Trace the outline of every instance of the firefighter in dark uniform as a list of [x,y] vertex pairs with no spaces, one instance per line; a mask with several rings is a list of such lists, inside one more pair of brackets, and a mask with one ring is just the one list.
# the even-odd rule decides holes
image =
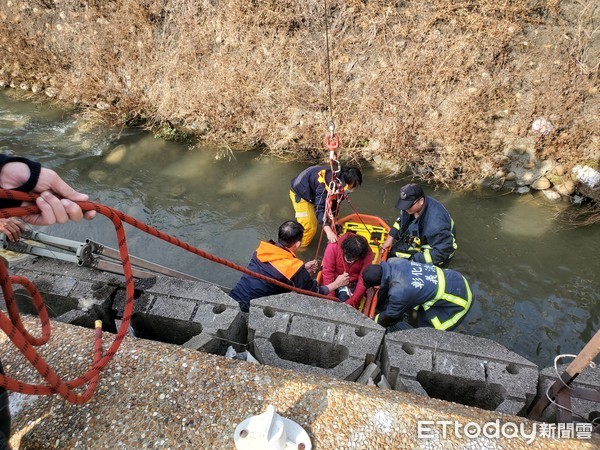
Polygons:
[[398,257],[422,263],[428,263],[442,267],[447,266],[454,255],[457,248],[454,222],[446,209],[440,202],[433,198],[425,195],[421,187],[415,183],[402,186],[396,207],[401,212],[384,243],[383,248],[391,248],[387,258]]
[[379,297],[379,303],[385,305],[382,310],[374,319],[380,326],[391,327],[390,331],[407,327],[393,327],[407,317],[414,327],[432,327],[439,330],[452,330],[458,326],[469,310],[473,300],[472,295],[468,282],[459,272],[449,269],[443,269],[430,264],[423,264],[401,258],[393,258],[378,265],[369,265],[363,272],[363,281],[366,287],[380,286]]
[[[305,248],[309,246],[317,232],[319,224],[323,223],[323,230],[327,236],[329,243],[337,242],[337,231],[333,230],[328,222],[322,222],[326,211],[328,193],[339,186],[334,186],[331,167],[327,166],[313,166],[306,169],[291,180],[290,198],[294,207],[296,220],[304,227],[304,234],[300,248]],[[350,193],[354,189],[362,184],[362,173],[358,168],[349,166],[342,166],[338,178],[341,184],[339,188],[345,193]],[[340,205],[337,198],[334,198],[331,207],[331,211],[336,217]]]

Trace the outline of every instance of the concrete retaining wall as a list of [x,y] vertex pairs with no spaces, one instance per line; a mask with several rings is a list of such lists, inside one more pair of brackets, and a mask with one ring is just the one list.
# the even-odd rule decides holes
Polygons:
[[[248,349],[261,363],[299,372],[323,375],[334,378],[356,381],[370,363],[377,363],[393,389],[516,415],[523,415],[537,393],[539,374],[536,365],[490,340],[457,333],[423,329],[401,331],[385,335],[383,328],[347,305],[294,293],[253,300],[248,315],[239,311],[238,304],[217,287],[206,283],[159,277],[148,280],[136,280],[135,305],[131,329],[135,336],[181,345],[188,348],[220,355],[231,345],[238,351]],[[32,258],[11,269],[11,273],[25,276],[35,283],[57,320],[91,328],[95,319],[101,319],[105,331],[116,332],[122,315],[125,301],[125,288],[121,277],[61,262]],[[598,413],[598,404],[576,400],[574,405],[593,419]],[[23,288],[15,287],[23,310],[33,313],[27,293]],[[553,370],[547,369],[542,373],[540,391],[553,380]],[[599,380],[582,378],[578,381],[588,387],[599,387]]]
[[249,338],[251,351],[261,363],[294,370],[300,372],[316,373],[346,380],[355,381],[367,365],[375,360],[384,336],[384,329],[348,305],[294,293],[288,293],[275,296],[252,300],[249,316]]
[[428,328],[392,332],[386,336],[381,359],[384,373],[394,389],[461,403],[486,409],[518,415],[524,413],[524,409],[535,396],[538,378],[538,366],[491,340],[452,332],[442,332]]

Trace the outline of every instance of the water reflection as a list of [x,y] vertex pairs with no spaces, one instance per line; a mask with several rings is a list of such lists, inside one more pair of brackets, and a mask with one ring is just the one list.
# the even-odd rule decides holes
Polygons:
[[[278,224],[294,216],[288,197],[289,180],[305,167],[301,164],[281,161],[253,152],[231,152],[209,148],[190,149],[185,145],[163,141],[139,130],[94,129],[72,117],[71,113],[15,98],[17,91],[1,91],[0,96],[0,149],[4,152],[16,153],[31,157],[60,172],[63,177],[98,202],[105,204],[213,254],[242,265],[246,264],[260,239],[275,238]],[[600,235],[597,227],[564,230],[553,217],[567,204],[551,205],[539,196],[503,195],[484,190],[470,194],[425,188],[448,208],[456,222],[459,249],[452,265],[470,280],[476,300],[473,309],[459,331],[495,340],[543,367],[549,366],[558,353],[577,353],[598,328],[600,285],[596,274],[600,272]],[[128,246],[135,255],[230,288],[239,279],[239,273],[173,247],[127,226]],[[352,206],[358,211],[381,216],[392,224],[396,214],[394,207],[399,187],[407,180],[392,180],[368,168],[364,168],[364,185],[352,195]],[[58,225],[50,230],[52,234],[79,240],[89,238],[113,247],[117,245],[112,223],[100,216],[91,223]],[[301,255],[305,260],[316,255],[318,238]],[[342,215],[351,212],[351,207],[344,205]]]

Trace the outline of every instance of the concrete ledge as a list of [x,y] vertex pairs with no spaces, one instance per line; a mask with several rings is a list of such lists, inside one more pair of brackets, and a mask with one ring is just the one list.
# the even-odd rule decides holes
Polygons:
[[384,329],[348,305],[295,293],[288,293],[270,297],[252,300],[249,316],[249,340],[254,356],[262,363],[306,373],[315,373],[332,377],[355,381],[367,365],[375,360],[384,335]]
[[[27,278],[36,285],[43,298],[51,317],[62,315],[72,310],[78,310],[86,313],[91,324],[96,320],[102,320],[109,330],[112,323],[110,310],[116,293],[119,288],[124,286],[122,277],[78,266],[76,264],[43,258],[29,257],[19,262],[11,271],[11,274],[23,276]],[[19,286],[15,286],[15,297],[22,312],[31,314],[36,313],[27,290]]]
[[[152,280],[136,281],[137,292],[132,320],[132,325],[136,336],[151,338],[155,340],[183,345],[188,348],[206,351],[217,354],[224,355],[227,347],[234,341],[241,346],[246,344],[247,330],[245,317],[239,309],[239,304],[217,287],[208,283],[183,280],[166,277],[158,277]],[[118,318],[122,318],[125,301],[125,291],[119,291],[113,307]]]
[[[78,448],[114,449],[157,448],[235,449],[232,437],[236,425],[247,417],[264,411],[272,403],[281,415],[297,422],[309,433],[314,449],[482,448],[539,449],[596,449],[600,444],[598,436],[588,440],[537,438],[529,445],[523,437],[497,439],[457,437],[451,430],[445,439],[437,432],[429,439],[418,439],[418,420],[439,421],[452,420],[462,424],[473,423],[481,427],[496,420],[531,427],[534,422],[506,415],[399,392],[374,388],[334,379],[243,362],[162,343],[126,337],[118,353],[101,376],[97,392],[91,401],[82,405],[71,405],[58,396],[40,397],[10,393],[13,418],[12,447],[21,449]],[[52,321],[53,338],[39,350],[54,369],[67,380],[83,374],[90,367],[93,331]],[[39,376],[4,334],[0,332],[0,350],[7,375],[24,381],[40,382]],[[24,319],[27,329],[37,328],[36,318]],[[105,349],[115,336],[105,333]]]
[[383,372],[394,389],[443,399],[515,415],[522,414],[536,394],[538,373],[537,366],[531,362],[491,340],[447,331],[439,331],[429,328],[400,331],[386,334],[382,359]]

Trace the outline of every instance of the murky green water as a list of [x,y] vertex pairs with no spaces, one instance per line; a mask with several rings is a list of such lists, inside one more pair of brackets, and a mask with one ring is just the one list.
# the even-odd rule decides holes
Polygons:
[[[145,132],[133,129],[92,131],[67,112],[20,98],[20,91],[0,91],[0,151],[33,158],[54,169],[93,200],[118,209],[152,226],[213,254],[242,265],[246,264],[260,239],[274,238],[280,223],[294,216],[288,196],[289,180],[305,167],[301,164],[279,161],[254,152],[225,152],[211,148],[190,149],[185,145],[162,141]],[[449,209],[457,225],[459,249],[451,267],[462,272],[471,283],[476,300],[473,310],[458,331],[492,339],[543,367],[550,366],[558,353],[578,353],[598,328],[600,312],[600,227],[568,229],[558,225],[555,217],[567,204],[551,205],[539,196],[504,195],[490,191],[459,193],[425,188]],[[182,251],[127,226],[129,248],[133,254],[224,286],[232,287],[240,276],[238,272]],[[406,180],[391,180],[365,166],[363,186],[352,194],[352,204],[357,211],[381,216],[391,224],[396,216],[394,206],[399,188]],[[112,224],[103,216],[91,222],[54,226],[48,231],[52,234],[78,240],[89,238],[116,248],[116,240]],[[316,243],[301,256],[311,260],[316,251]],[[341,214],[352,212],[346,204]]]

